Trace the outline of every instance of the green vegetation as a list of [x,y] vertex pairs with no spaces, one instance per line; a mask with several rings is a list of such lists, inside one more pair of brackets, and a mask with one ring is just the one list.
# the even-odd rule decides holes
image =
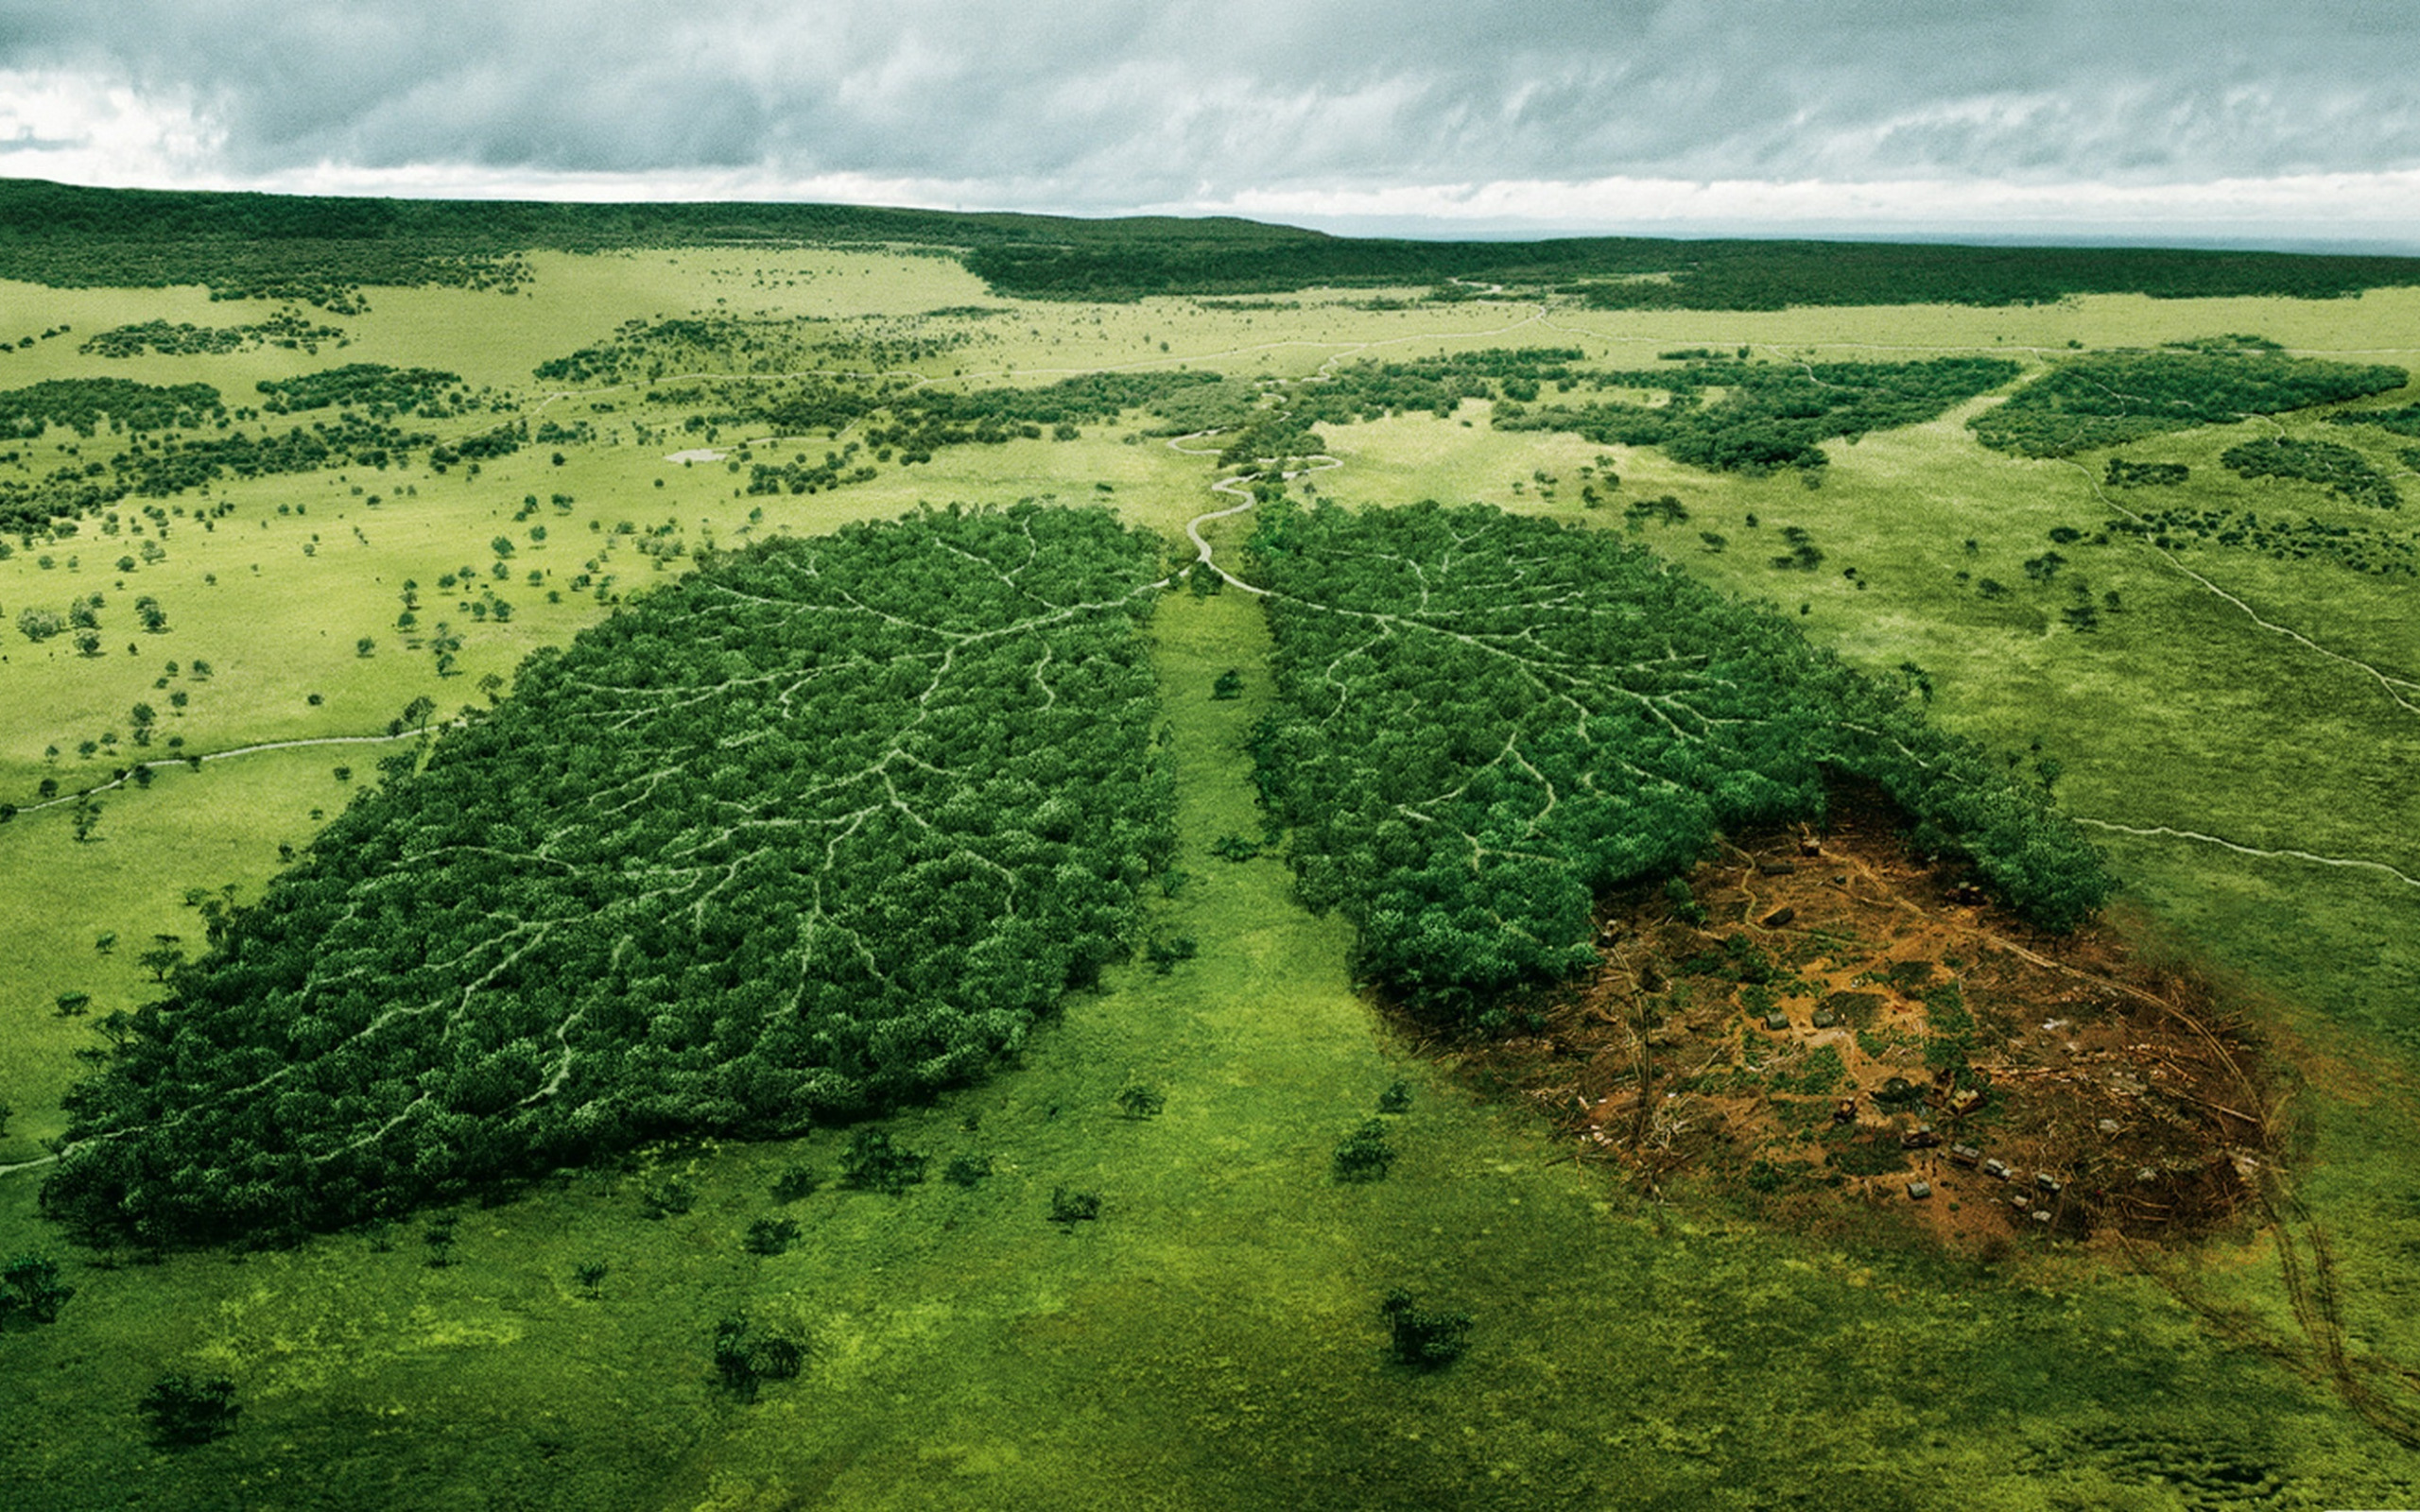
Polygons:
[[440,419],[458,413],[466,395],[448,395],[462,384],[458,374],[426,369],[398,369],[381,363],[352,364],[286,380],[263,380],[255,386],[264,398],[259,407],[267,413],[295,413],[332,406],[359,407],[380,420],[409,412],[424,419]]
[[1398,1153],[1390,1141],[1386,1125],[1379,1119],[1365,1121],[1337,1145],[1332,1161],[1333,1174],[1340,1182],[1359,1183],[1383,1179],[1392,1168]]
[[205,327],[183,321],[173,323],[157,319],[112,328],[85,340],[78,350],[85,353],[109,358],[131,358],[150,352],[164,355],[219,355],[264,347],[299,351],[315,356],[323,342],[346,343],[346,332],[339,327],[313,322],[288,309],[261,321],[224,327]]
[[0,1333],[17,1328],[54,1324],[66,1302],[76,1295],[76,1288],[60,1281],[58,1264],[46,1257],[20,1253],[0,1271]]
[[[78,1228],[177,1244],[355,1221],[676,1132],[781,1133],[961,1082],[1021,1040],[1035,1018],[1125,951],[1139,885],[1167,861],[1166,785],[1147,759],[1150,705],[1135,631],[1156,550],[1099,513],[1021,510],[930,515],[743,553],[522,669],[514,700],[467,716],[418,776],[403,757],[385,791],[348,809],[257,905],[231,918],[211,956],[175,969],[170,998],[135,1015],[135,1034],[69,1102],[75,1120],[44,1205]],[[870,1148],[842,1181],[891,1190],[895,1161]]]
[[[1563,431],[1494,429],[1475,410],[1655,401],[1658,369],[1846,359],[2137,351],[2249,323],[2308,355],[2412,366],[2420,290],[2259,305],[2070,297],[2054,303],[1696,314],[1600,303],[1715,299],[1721,249],[1638,243],[1673,264],[1627,290],[1579,273],[1226,302],[990,298],[925,225],[729,206],[567,212],[609,255],[488,249],[446,231],[521,210],[359,208],[360,247],[252,247],[200,196],[142,232],[31,249],[0,215],[7,255],[69,267],[80,284],[0,286],[0,389],[110,374],[207,380],[231,408],[170,430],[0,438],[0,485],[58,502],[0,539],[0,627],[37,610],[58,629],[0,644],[1,904],[0,1255],[55,1259],[58,1320],[1,1332],[0,1484],[35,1486],[43,1508],[850,1506],[1503,1507],[1934,1503],[1946,1486],[1978,1505],[2409,1504],[2418,1470],[2397,1416],[2420,1338],[2407,1297],[2417,875],[2405,520],[2304,485],[2238,479],[2220,453],[2258,434],[2344,441],[2393,475],[2394,427],[2341,428],[2324,409],[2152,443],[2176,483],[2108,487],[2100,453],[2048,465],[1978,447],[1952,422],[1870,432],[1815,472],[1714,472]],[[81,1243],[36,1210],[72,1083],[117,1058],[142,1007],[229,941],[361,791],[509,714],[516,665],[747,549],[945,500],[1096,499],[1153,534],[1149,579],[1200,549],[1250,583],[1249,518],[1198,519],[1277,480],[1204,490],[1239,435],[1157,438],[1258,421],[1270,456],[1321,438],[1322,471],[1286,487],[1378,506],[1475,498],[1655,548],[1672,572],[1778,606],[1790,623],[2090,827],[2126,880],[2108,927],[2218,972],[2287,1064],[2309,1154],[2263,1170],[2286,1213],[2127,1269],[2048,1233],[1951,1257],[1905,1237],[1958,1199],[1843,1205],[1842,1179],[1906,1160],[1797,1093],[1799,1160],[1736,1151],[1742,1207],[1668,1179],[1645,1194],[1370,1003],[1346,918],[1304,913],[1288,868],[1216,853],[1273,854],[1288,838],[1255,804],[1246,733],[1282,703],[1259,597],[1196,568],[1144,626],[1157,700],[1148,725],[1179,815],[1173,864],[1132,901],[1138,958],[1063,999],[990,1074],[866,1123],[816,1117],[787,1138],[650,1137],[414,1219],[302,1238],[268,1224],[226,1253]],[[449,420],[388,417],[410,448],[101,503],[140,470],[115,456],[261,432],[257,384],[320,365],[273,346],[117,360],[76,349],[91,331],[264,319],[189,287],[83,287],[177,261],[233,281],[312,275],[349,302],[343,361],[466,375]],[[908,385],[970,391],[1184,365],[1223,371],[1076,429],[1024,419],[904,468],[867,439]],[[1796,980],[1814,942],[1646,884],[1647,918],[1707,911],[1706,962],[1655,996],[1665,1025],[1758,996],[1804,1022],[1849,1005]],[[188,1453],[151,1452],[138,1402],[168,1372],[229,1382],[237,1432]],[[1398,1366],[1380,1297],[1397,1282],[1422,1312],[1479,1314],[1459,1364]],[[1414,1109],[1383,1183],[1337,1181],[1332,1152],[1393,1083]],[[507,932],[530,892],[433,858],[406,880]],[[1878,1006],[1858,1041],[1892,1057],[1912,1117],[1955,1037],[1927,1046]],[[1329,240],[1272,228],[1164,225],[1170,247],[1226,240],[1207,277],[1253,276],[1255,249]],[[473,251],[519,292],[346,282],[348,275]],[[931,1161],[893,1197],[839,1183],[861,1131]],[[754,464],[815,466],[829,451],[877,475],[821,493],[746,494]],[[791,1383],[717,1362],[718,1319],[801,1349]],[[1380,356],[1403,403],[1306,423],[1307,405]],[[1686,1062],[1649,1046],[1681,1143],[1710,1135]],[[1081,252],[1145,241],[1149,228],[1037,220],[1011,234]],[[556,353],[621,345],[612,390],[529,380]],[[657,878],[730,821],[674,799]],[[2012,287],[2066,253],[1942,255],[1976,297],[1996,259]],[[2059,1058],[2059,1038],[1979,987],[1966,1011]],[[595,767],[588,739],[549,735],[486,759]],[[1776,1032],[1748,1028],[1758,1077],[1806,1073]],[[1827,299],[1863,251],[1810,247],[1800,258]],[[430,468],[431,450],[502,429],[519,449]],[[2229,259],[2127,254],[2179,288]],[[1487,385],[1440,422],[1409,382]],[[494,835],[535,854],[553,821],[534,807]],[[2288,283],[2319,293],[2340,264],[2274,257]],[[407,1101],[458,1074],[444,1056],[407,1067]],[[2248,362],[2263,345],[2230,336],[2170,350]],[[1123,1119],[1120,1091],[1166,1089],[1156,1120]],[[2278,1258],[2298,1247],[2313,1313],[2299,1314]],[[1061,1190],[1109,1220],[1046,1222]],[[1963,874],[1904,879],[1920,907]],[[868,928],[916,936],[916,900]],[[685,665],[687,620],[657,637]]]
[[2146,540],[2167,552],[2205,545],[2252,551],[2281,561],[2321,560],[2374,576],[2413,576],[2420,573],[2420,548],[2407,536],[2302,518],[2264,516],[2249,511],[2178,507],[2137,514],[2133,518],[2111,521],[2106,528],[2113,535],[2128,535]]
[[106,423],[113,430],[136,434],[199,425],[224,415],[219,390],[206,383],[157,386],[112,378],[49,379],[25,387],[0,392],[0,438],[40,438],[53,425],[90,438]]
[[765,1383],[796,1379],[804,1366],[805,1350],[797,1341],[766,1332],[744,1314],[734,1314],[718,1321],[713,1334],[712,1355],[717,1383],[742,1401],[755,1401]]
[[2420,437],[2420,404],[2409,404],[2391,408],[2342,410],[2325,417],[2329,424],[2353,425],[2379,428],[2398,436]]
[[2137,292],[2166,299],[2242,297],[2340,298],[2369,288],[2420,283],[2420,269],[2411,259],[2111,249],[2001,249],[1806,242],[1585,238],[1527,243],[1420,242],[1278,234],[1275,227],[1205,227],[1188,239],[1153,227],[1104,221],[1087,236],[976,246],[966,265],[999,292],[1030,298],[1127,300],[1152,295],[1271,293],[1322,286],[1446,284],[1455,279],[1550,288],[1607,310],[1779,310],[1794,306],[1951,303],[1993,306],[2044,304],[2080,294]]
[[[1871,432],[1933,420],[1952,406],[2008,382],[2019,369],[2014,362],[1985,357],[1945,357],[1908,363],[1781,364],[1697,359],[1677,369],[1658,369],[1630,377],[1630,382],[1665,390],[1670,397],[1666,404],[1606,403],[1528,411],[1499,409],[1494,423],[1506,430],[1567,430],[1599,444],[1659,446],[1676,460],[1710,470],[1761,474],[1782,468],[1819,468],[1829,459],[1817,442],[1832,438],[1855,440]],[[1706,390],[1720,389],[1720,397],[1707,404]]]
[[1419,1370],[1434,1370],[1453,1363],[1466,1352],[1474,1317],[1463,1312],[1426,1312],[1417,1306],[1409,1293],[1398,1287],[1390,1291],[1379,1308],[1388,1323],[1392,1358],[1397,1364]]
[[2220,460],[2245,478],[2280,477],[2318,483],[2349,502],[2383,509],[2399,509],[2402,498],[2392,480],[2377,472],[2360,454],[2349,447],[2325,441],[2281,438],[2263,438],[2227,448]]
[[1273,670],[1282,710],[1254,734],[1255,773],[1273,812],[1294,830],[1293,853],[1306,902],[1341,909],[1358,929],[1364,970],[1402,992],[1461,1014],[1502,1017],[1493,1002],[1508,988],[1563,977],[1593,962],[1591,907],[1603,891],[1681,867],[1720,829],[1818,815],[1826,765],[1883,782],[1942,849],[1962,850],[2020,907],[2054,928],[2073,927],[2101,903],[2112,885],[2094,849],[2035,795],[2013,786],[1974,748],[1931,730],[1895,696],[1815,651],[1780,620],[1714,594],[1620,540],[1478,507],[1349,511],[1326,506],[1270,508],[1253,539],[1275,638]]
[[2112,455],[2107,462],[2103,482],[2104,486],[2118,488],[2156,487],[2180,487],[2190,477],[2190,468],[2187,464],[2163,462],[2138,463]]
[[1587,355],[1579,348],[1493,348],[1396,362],[1346,364],[1336,369],[1322,382],[1299,388],[1288,397],[1288,408],[1305,423],[1338,423],[1424,412],[1447,419],[1464,400],[1500,398],[1520,402],[1535,401],[1544,383],[1569,384],[1581,375],[1576,368]]
[[179,1371],[163,1376],[147,1392],[140,1406],[156,1444],[163,1448],[182,1449],[209,1442],[230,1434],[242,1409],[233,1402],[234,1382],[225,1375],[193,1376]]
[[2024,456],[2051,457],[2257,415],[2276,414],[2397,389],[2409,380],[2405,368],[2293,358],[2261,348],[2227,351],[2098,352],[2068,358],[1968,423],[1985,446]]

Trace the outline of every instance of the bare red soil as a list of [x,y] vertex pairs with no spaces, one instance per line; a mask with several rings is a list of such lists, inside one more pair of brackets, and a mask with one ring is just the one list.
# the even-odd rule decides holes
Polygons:
[[1710,1188],[1776,1220],[1832,1228],[1916,1227],[1959,1250],[1995,1247],[2028,1236],[2166,1238],[2203,1232],[2253,1195],[2273,1147],[2256,1052],[2202,980],[2143,959],[2110,930],[2046,936],[1990,902],[1956,872],[1915,860],[1900,838],[1901,817],[1877,794],[1836,791],[1827,825],[1742,836],[1687,876],[1688,897],[1654,890],[1613,901],[1600,918],[1601,966],[1591,982],[1533,1005],[1535,1032],[1451,1052],[1476,1080],[1534,1098],[1588,1160],[1621,1165],[1647,1188]]

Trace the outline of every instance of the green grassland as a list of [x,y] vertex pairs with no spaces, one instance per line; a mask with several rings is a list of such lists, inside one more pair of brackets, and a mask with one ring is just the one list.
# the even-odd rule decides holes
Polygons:
[[[2139,440],[2119,455],[2191,467],[2182,489],[2102,489],[2105,453],[2038,462],[1985,451],[1965,424],[1994,395],[1927,423],[1829,444],[1821,474],[1722,475],[1561,433],[1493,430],[1492,405],[1318,428],[1333,463],[1292,489],[1360,505],[1471,500],[1628,532],[1701,578],[1782,610],[1868,672],[1922,669],[1934,722],[2038,770],[2112,854],[2128,928],[2230,983],[2299,1083],[2304,1216],[2284,1236],[2244,1228],[2179,1256],[2165,1288],[2107,1255],[2026,1246],[1985,1264],[1924,1256],[1878,1209],[1798,1235],[1659,1202],[1570,1160],[1531,1117],[1435,1074],[1350,979],[1345,924],[1304,913],[1277,856],[1229,862],[1212,845],[1260,830],[1243,737],[1269,696],[1267,631],[1247,593],[1163,598],[1151,627],[1177,782],[1182,885],[1153,904],[1152,934],[1199,942],[1194,960],[1116,967],[988,1079],[886,1122],[900,1145],[993,1162],[973,1187],[934,1178],[898,1197],[836,1188],[845,1129],[773,1143],[661,1146],[458,1215],[446,1265],[419,1219],[278,1250],[151,1256],[76,1250],[34,1214],[39,1164],[0,1176],[0,1254],[50,1253],[78,1292],[56,1324],[0,1335],[0,1467],[42,1506],[821,1506],[1938,1505],[1945,1485],[1974,1506],[2388,1505],[2420,1501],[2420,1457],[2348,1408],[2278,1277],[2279,1251],[2325,1236],[2351,1357],[2420,1366],[2411,1266],[2420,1211],[2407,1152],[2420,1128],[2420,800],[2411,793],[2420,647],[2411,580],[2207,542],[2169,550],[2106,529],[2121,507],[2248,510],[2412,536],[2420,524],[2290,479],[2243,480],[2219,461],[2228,446],[2276,435],[2347,444],[2412,494],[2394,435],[2301,413]],[[228,483],[168,500],[0,561],[0,869],[10,949],[0,954],[0,1167],[41,1160],[100,1018],[147,1000],[157,936],[200,950],[202,899],[250,897],[373,774],[406,705],[484,706],[530,649],[559,644],[721,545],[958,501],[1108,503],[1184,556],[1217,473],[1139,410],[1065,439],[963,446],[818,494],[747,495],[738,456],[820,455],[840,438],[720,435],[725,460],[666,460],[706,442],[642,384],[572,391],[531,371],[636,321],[715,314],[808,321],[844,369],[880,341],[939,344],[900,368],[965,390],[1102,369],[1189,367],[1250,380],[1315,378],[1325,366],[1507,346],[1581,347],[1589,367],[1648,369],[1685,346],[1822,361],[2007,354],[2035,372],[2063,353],[2251,331],[2303,355],[2420,368],[2420,293],[2303,301],[2086,296],[2036,306],[1626,312],[1356,288],[1243,301],[1018,301],[934,255],[805,247],[535,253],[518,292],[372,287],[341,350],[100,359],[75,345],[122,323],[258,321],[281,306],[200,292],[0,286],[2,388],[76,375],[216,384],[235,405],[259,383],[357,361],[453,370],[535,421],[588,421],[595,437],[451,469],[354,467]],[[134,1403],[166,1369],[226,1372],[245,1411],[233,1435],[186,1452],[148,1446]],[[739,1311],[808,1347],[804,1370],[744,1404],[713,1381],[715,1320]],[[1390,1364],[1379,1300],[1394,1286],[1475,1317],[1469,1356],[1435,1373]],[[1398,1077],[1413,1088],[1384,1181],[1334,1180],[1332,1153]],[[17,613],[100,592],[101,655],[17,633]],[[82,843],[63,798],[143,759],[172,764],[109,790]],[[118,444],[53,434],[21,449],[38,472]],[[785,1254],[742,1247],[752,1220],[789,1216],[802,1231]],[[1098,1221],[1051,1223],[1060,1187],[1100,1195]],[[1824,554],[1818,571],[1773,568],[1794,525]],[[1238,573],[1249,515],[1204,530]],[[769,1189],[795,1162],[826,1179],[790,1204]],[[1626,519],[1626,504],[1670,493],[1688,520]],[[1166,1096],[1157,1116],[1124,1116],[1116,1094],[1137,1085]],[[461,640],[443,677],[426,641],[440,619]],[[152,745],[132,744],[135,703],[157,707]],[[157,596],[169,627],[140,628],[135,595]],[[417,627],[397,627],[404,581],[418,582]],[[1582,468],[1621,478],[1588,508]],[[2066,562],[2045,583],[2023,566],[2054,548]],[[677,1178],[687,1211],[644,1215]]]

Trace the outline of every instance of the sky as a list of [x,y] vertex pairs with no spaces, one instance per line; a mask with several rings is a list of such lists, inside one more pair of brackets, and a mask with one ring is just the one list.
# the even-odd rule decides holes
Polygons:
[[816,200],[1078,214],[1230,214],[1350,232],[1896,235],[2254,245],[2366,244],[2420,251],[2420,4],[2404,0],[1225,0],[1216,7],[1147,0],[0,0],[0,175],[95,184],[455,197]]

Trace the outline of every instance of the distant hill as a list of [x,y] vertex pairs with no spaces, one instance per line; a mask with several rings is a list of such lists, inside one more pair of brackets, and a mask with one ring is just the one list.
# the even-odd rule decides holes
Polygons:
[[89,188],[29,180],[0,180],[0,276],[66,287],[204,283],[219,297],[296,298],[341,311],[365,285],[512,286],[527,275],[518,254],[531,250],[802,242],[910,244],[948,250],[1004,296],[1122,301],[1155,295],[1272,294],[1317,286],[1434,285],[1450,295],[1500,285],[1564,293],[1606,308],[1746,309],[1921,302],[1993,305],[2045,302],[2082,293],[2137,293],[2158,298],[2245,297],[2342,298],[2372,288],[2420,285],[2420,257],[2160,249],[1972,247],[1841,242],[1594,237],[1521,242],[1354,238],[1235,218],[1122,217],[1106,219],[799,203],[590,203],[402,199]]

